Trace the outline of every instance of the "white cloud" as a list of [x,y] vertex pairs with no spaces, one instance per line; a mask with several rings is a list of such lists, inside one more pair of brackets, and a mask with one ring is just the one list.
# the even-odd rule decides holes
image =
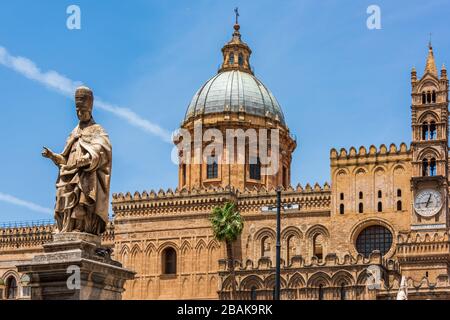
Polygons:
[[0,192],[0,201],[8,203],[15,205],[24,207],[33,211],[42,213],[51,214],[53,213],[53,210],[41,206],[34,203],[17,198],[11,195],[5,194]]
[[[82,84],[81,82],[74,81],[55,71],[42,72],[34,62],[26,58],[9,54],[5,47],[0,46],[0,64],[21,74],[27,78],[38,82],[49,88],[54,90],[63,95],[72,98],[76,88]],[[96,98],[95,106],[101,109],[111,113],[127,121],[128,123],[162,139],[163,141],[171,143],[171,133],[158,125],[148,120],[143,118],[129,109],[116,106]]]

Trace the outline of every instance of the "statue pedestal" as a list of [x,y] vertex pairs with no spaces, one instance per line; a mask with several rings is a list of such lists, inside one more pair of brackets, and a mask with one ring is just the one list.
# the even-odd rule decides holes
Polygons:
[[135,272],[124,269],[120,263],[111,259],[109,250],[100,246],[101,237],[83,233],[62,233],[54,235],[53,242],[43,245],[44,253],[36,256],[29,262],[17,266],[19,272],[30,275],[31,300],[121,300],[125,281],[134,278]]

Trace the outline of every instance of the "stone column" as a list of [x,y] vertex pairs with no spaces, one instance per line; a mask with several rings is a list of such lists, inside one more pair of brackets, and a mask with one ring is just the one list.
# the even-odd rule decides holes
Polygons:
[[124,269],[120,263],[111,259],[111,253],[109,249],[101,247],[101,237],[94,234],[75,233],[63,233],[55,234],[53,242],[44,244],[44,253],[36,256],[29,262],[17,265],[19,272],[28,274],[30,278],[31,300],[121,300],[125,281],[134,278],[135,272]]

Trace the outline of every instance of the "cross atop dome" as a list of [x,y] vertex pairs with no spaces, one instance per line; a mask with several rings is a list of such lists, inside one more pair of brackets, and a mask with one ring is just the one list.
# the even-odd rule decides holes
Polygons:
[[235,20],[234,30],[231,41],[230,41],[222,48],[223,58],[223,62],[219,71],[219,73],[229,70],[238,70],[252,74],[253,74],[250,64],[250,56],[252,52],[248,45],[242,41],[240,31],[239,18],[240,16],[238,8],[235,8],[236,22]]

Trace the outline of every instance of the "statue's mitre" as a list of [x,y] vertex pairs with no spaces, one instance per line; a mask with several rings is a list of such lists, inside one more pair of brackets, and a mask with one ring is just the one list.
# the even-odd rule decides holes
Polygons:
[[75,93],[76,97],[78,95],[88,95],[92,97],[93,97],[93,92],[89,87],[85,86],[81,86],[76,89]]

